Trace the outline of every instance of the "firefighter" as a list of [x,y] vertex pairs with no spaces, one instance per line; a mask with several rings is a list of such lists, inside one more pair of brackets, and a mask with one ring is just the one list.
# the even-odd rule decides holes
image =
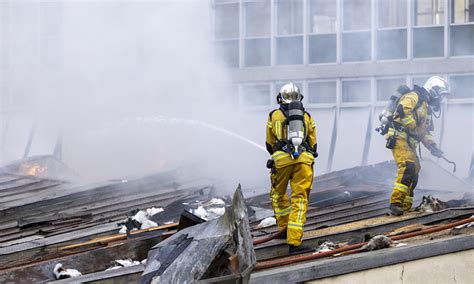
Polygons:
[[407,90],[401,95],[396,103],[388,132],[386,136],[387,140],[387,148],[391,149],[395,161],[398,169],[391,196],[389,209],[392,215],[399,216],[411,209],[413,201],[414,191],[417,184],[420,170],[420,162],[416,152],[420,142],[436,157],[442,157],[443,153],[437,145],[431,133],[434,129],[433,122],[433,115],[438,118],[441,110],[441,101],[444,96],[449,94],[449,87],[446,81],[442,77],[434,76],[428,79],[422,88],[416,84],[412,90]]
[[[309,113],[305,111],[301,102],[303,97],[296,85],[291,82],[281,87],[277,100],[280,107],[270,112],[267,123],[266,132],[266,147],[271,156],[267,163],[267,167],[271,170],[271,200],[279,230],[286,230],[286,236],[290,252],[301,251],[309,249],[301,245],[306,215],[309,194],[311,190],[313,181],[313,169],[314,159],[318,156],[317,151],[315,122]],[[291,198],[289,199],[287,193],[288,182],[291,187]]]

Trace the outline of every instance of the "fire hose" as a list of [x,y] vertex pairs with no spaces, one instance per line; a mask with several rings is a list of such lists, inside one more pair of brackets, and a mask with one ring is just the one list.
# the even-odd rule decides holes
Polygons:
[[[255,269],[258,270],[271,268],[286,265],[312,260],[335,255],[343,252],[352,250],[360,248],[368,242],[366,242],[350,245],[349,245],[333,250],[324,252],[316,253],[307,253],[275,259],[263,261],[257,263]],[[410,238],[417,236],[424,235],[441,231],[452,228],[469,223],[474,222],[474,217],[470,217],[459,221],[443,225],[435,226],[421,230],[416,232],[408,233],[396,236],[389,238],[394,241]]]

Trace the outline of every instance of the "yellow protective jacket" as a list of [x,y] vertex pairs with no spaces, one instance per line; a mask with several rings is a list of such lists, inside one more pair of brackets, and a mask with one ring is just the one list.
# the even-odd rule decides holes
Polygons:
[[426,101],[424,101],[417,107],[421,98],[417,93],[412,91],[403,95],[400,99],[395,115],[394,122],[400,124],[406,128],[406,132],[399,132],[392,128],[389,130],[388,135],[396,134],[399,138],[407,140],[411,147],[415,148],[420,140],[426,147],[428,147],[436,142],[430,132],[434,129],[432,120],[431,111]]
[[[287,134],[287,129],[283,125],[287,115],[280,109],[277,109],[270,112],[267,123],[266,130],[266,140],[267,148],[275,149],[275,145],[280,141],[286,140]],[[309,152],[303,152],[297,159],[293,159],[289,153],[280,150],[274,151],[272,149],[271,153],[277,169],[290,165],[298,163],[304,163],[310,165],[312,165],[314,161],[313,155]],[[306,141],[310,148],[315,149],[316,141],[316,132],[315,123],[312,117],[305,111],[304,118],[306,129],[306,135],[307,139]]]

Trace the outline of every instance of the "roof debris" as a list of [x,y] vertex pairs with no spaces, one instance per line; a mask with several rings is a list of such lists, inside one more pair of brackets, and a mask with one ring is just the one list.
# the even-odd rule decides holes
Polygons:
[[259,229],[260,229],[276,225],[277,224],[276,221],[275,217],[268,217],[264,219],[254,228]]
[[415,211],[431,213],[434,212],[449,208],[449,204],[438,199],[433,196],[429,195],[427,196],[423,196],[422,201],[419,206],[418,206],[414,209]]
[[78,270],[74,269],[65,269],[61,263],[57,263],[54,268],[53,270],[54,276],[55,274],[56,279],[65,279],[69,278],[78,277],[82,275]]

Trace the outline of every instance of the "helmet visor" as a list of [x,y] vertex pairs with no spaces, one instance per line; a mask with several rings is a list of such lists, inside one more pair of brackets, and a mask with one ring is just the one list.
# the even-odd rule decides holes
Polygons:
[[299,93],[295,92],[285,92],[281,94],[282,98],[285,103],[289,103],[293,101],[299,101],[301,97],[301,95]]

